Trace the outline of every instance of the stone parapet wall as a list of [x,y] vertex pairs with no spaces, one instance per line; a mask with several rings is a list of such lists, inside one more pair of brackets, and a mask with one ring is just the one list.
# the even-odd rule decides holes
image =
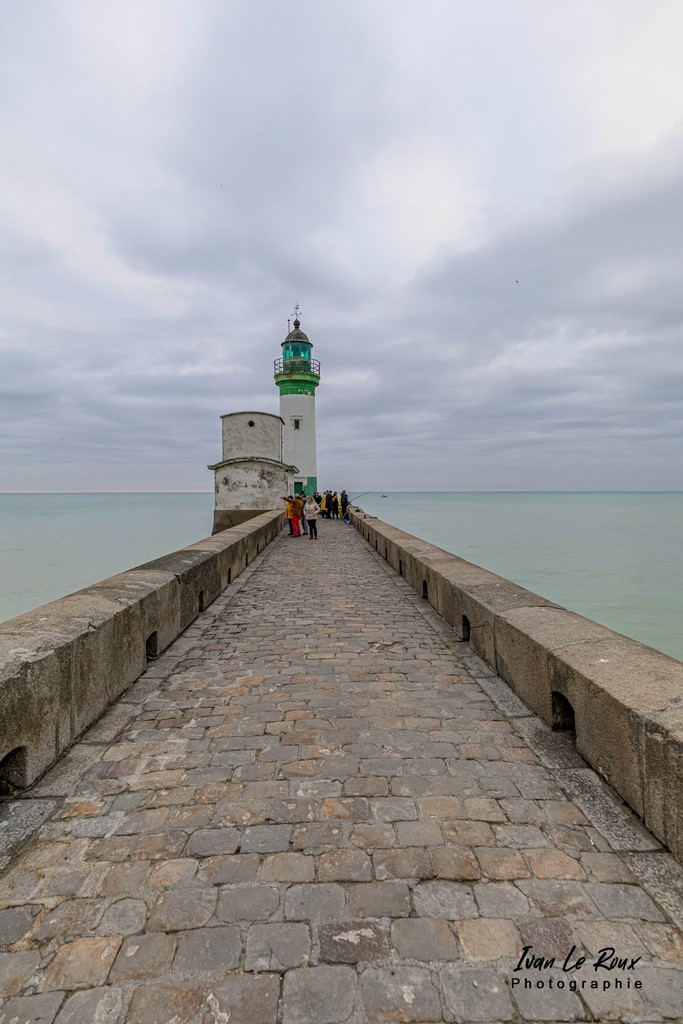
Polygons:
[[683,663],[559,606],[507,580],[355,509],[351,511],[351,521],[373,548],[443,617],[459,640],[467,640],[475,652],[502,677],[533,711],[554,728],[574,728],[578,752],[621,796],[679,859],[683,861]]
[[283,528],[285,513],[270,511],[168,555],[125,572],[0,624],[0,784],[19,789],[30,785],[143,673],[148,661],[163,652]]
[[[212,533],[215,534],[222,531],[244,523],[254,518],[263,514],[264,509],[214,509],[213,520],[213,528]],[[283,511],[286,507],[281,503]]]

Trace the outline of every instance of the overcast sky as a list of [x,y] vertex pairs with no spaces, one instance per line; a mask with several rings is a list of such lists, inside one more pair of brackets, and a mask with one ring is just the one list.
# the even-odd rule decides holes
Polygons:
[[296,302],[323,372],[317,395],[319,482],[340,489],[683,489],[683,3],[673,0],[343,0],[0,0],[0,490],[212,490],[214,477],[205,466],[220,459],[220,414],[243,409],[279,411],[272,367]]

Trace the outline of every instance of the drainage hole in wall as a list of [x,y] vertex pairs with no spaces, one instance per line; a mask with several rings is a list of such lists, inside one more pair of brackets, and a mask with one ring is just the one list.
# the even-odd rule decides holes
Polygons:
[[153,631],[147,638],[145,647],[147,660],[155,659],[158,655],[158,638],[157,631]]
[[204,611],[205,607],[204,591],[203,590],[199,592],[198,601],[198,610],[200,613]]
[[426,580],[423,580],[422,587],[422,595],[423,599],[428,599],[428,585]]
[[461,630],[462,640],[469,642],[470,638],[470,624],[469,619],[463,614],[461,622]]
[[20,789],[26,787],[27,767],[27,747],[17,747],[3,758],[0,762],[0,797],[11,797]]
[[569,700],[562,694],[554,690],[551,695],[552,729],[559,731],[565,731],[569,733],[575,733],[575,717],[574,710]]

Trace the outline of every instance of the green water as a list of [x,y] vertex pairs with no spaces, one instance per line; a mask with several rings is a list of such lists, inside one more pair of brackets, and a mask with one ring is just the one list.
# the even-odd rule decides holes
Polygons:
[[361,496],[357,502],[368,512],[564,606],[683,661],[683,492],[418,493],[386,492],[386,498],[375,492]]

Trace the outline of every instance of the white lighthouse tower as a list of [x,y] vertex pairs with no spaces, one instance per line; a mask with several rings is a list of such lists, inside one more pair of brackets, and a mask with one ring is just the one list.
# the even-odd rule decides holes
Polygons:
[[280,416],[283,421],[283,462],[296,467],[297,471],[294,477],[294,493],[313,494],[317,489],[316,426],[315,417],[315,392],[320,380],[320,363],[311,357],[312,345],[307,336],[300,328],[299,309],[297,304],[293,328],[282,343],[283,355],[274,363],[274,377],[280,393]]

